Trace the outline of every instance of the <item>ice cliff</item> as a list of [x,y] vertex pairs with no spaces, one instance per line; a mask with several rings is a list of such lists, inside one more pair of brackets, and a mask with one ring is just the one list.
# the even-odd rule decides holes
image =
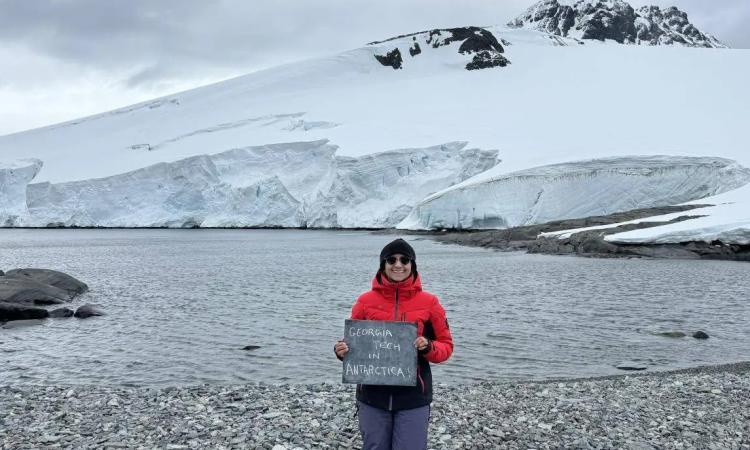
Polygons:
[[605,158],[543,166],[492,177],[482,175],[437,193],[418,203],[406,219],[399,224],[399,228],[416,229],[465,228],[503,228],[542,223],[554,220],[578,218],[615,213],[634,209],[677,204],[699,199],[735,189],[750,182],[750,170],[725,158],[665,156]]
[[28,211],[26,201],[26,189],[27,185],[38,173],[42,167],[42,161],[33,158],[10,161],[0,161],[0,225],[8,227],[15,226],[28,215]]
[[498,163],[496,150],[465,149],[466,143],[456,142],[427,148],[395,150],[356,158],[336,156],[337,147],[324,140],[232,149],[218,154],[196,156],[168,163],[160,163],[115,176],[71,182],[30,184],[27,190],[22,189],[30,177],[16,183],[7,196],[17,208],[28,203],[28,213],[20,224],[25,226],[193,227],[390,227],[402,220],[416,203],[430,193],[443,189],[489,169]]

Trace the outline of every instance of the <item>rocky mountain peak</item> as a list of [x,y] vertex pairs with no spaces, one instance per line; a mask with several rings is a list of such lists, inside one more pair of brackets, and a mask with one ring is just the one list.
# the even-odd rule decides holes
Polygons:
[[704,33],[691,24],[686,13],[675,7],[662,9],[657,6],[645,6],[635,9],[623,0],[581,0],[573,1],[551,0],[541,0],[515,19],[508,23],[509,27],[534,29],[561,36],[581,39],[610,40],[627,44],[658,45],[681,45],[695,47],[723,48],[728,47],[712,36]]

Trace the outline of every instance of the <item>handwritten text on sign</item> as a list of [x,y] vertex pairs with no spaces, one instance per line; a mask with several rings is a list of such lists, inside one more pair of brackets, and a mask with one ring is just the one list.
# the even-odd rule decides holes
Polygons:
[[344,383],[412,386],[416,386],[416,374],[417,352],[414,346],[417,328],[415,324],[406,322],[345,320],[344,340],[350,349],[344,358],[342,379]]

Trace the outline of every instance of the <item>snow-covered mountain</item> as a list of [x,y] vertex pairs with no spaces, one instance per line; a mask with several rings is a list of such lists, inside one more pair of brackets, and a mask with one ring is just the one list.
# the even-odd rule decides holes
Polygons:
[[628,3],[622,0],[578,0],[574,1],[541,0],[515,19],[508,23],[509,27],[533,29],[571,38],[596,40],[611,40],[621,43],[653,45],[681,45],[695,47],[725,48],[726,46],[714,37],[699,30],[689,21],[686,13],[673,6],[662,10],[659,6],[645,6],[635,9]]
[[578,39],[529,29],[464,27],[407,34],[325,58],[301,61],[102,114],[0,138],[0,212],[0,224],[7,226],[144,226],[445,227],[499,227],[697,200],[707,203],[733,195],[713,225],[750,236],[749,200],[735,193],[749,190],[746,166],[750,167],[746,136],[750,92],[744,79],[750,68],[750,50],[729,49],[721,51],[671,46],[578,45]]

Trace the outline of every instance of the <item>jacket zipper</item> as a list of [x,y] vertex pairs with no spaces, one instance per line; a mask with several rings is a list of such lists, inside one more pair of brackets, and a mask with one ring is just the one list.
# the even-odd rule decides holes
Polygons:
[[[395,299],[394,320],[394,321],[398,321],[398,310],[399,292],[398,288],[396,288]],[[393,394],[389,394],[389,405],[388,410],[392,412],[393,398]]]
[[394,322],[398,320],[398,310],[399,296],[399,292],[398,288],[396,288],[395,299]]

